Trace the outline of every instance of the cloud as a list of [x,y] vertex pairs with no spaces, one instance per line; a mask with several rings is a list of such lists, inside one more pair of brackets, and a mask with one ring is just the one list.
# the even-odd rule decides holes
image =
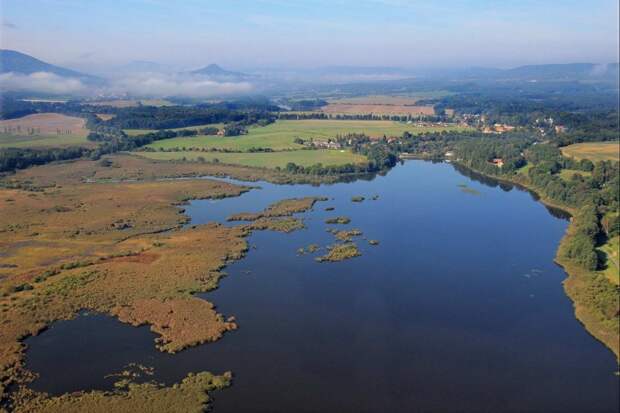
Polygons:
[[56,94],[61,94],[80,95],[88,93],[88,88],[78,79],[61,77],[49,72],[38,72],[27,75],[17,73],[9,72],[0,74],[0,89],[5,90],[34,92]]
[[204,98],[228,95],[239,95],[251,92],[255,88],[250,82],[219,82],[199,77],[179,75],[171,75],[148,73],[133,75],[115,80],[113,83],[113,88],[116,93],[126,93],[131,95],[147,97],[163,97],[178,96],[194,98]]
[[84,84],[80,79],[63,77],[47,72],[36,72],[28,75],[10,72],[8,73],[0,74],[0,90],[63,95],[84,96],[96,94],[128,95],[138,97],[177,97],[204,98],[246,94],[254,90],[254,85],[248,82],[219,82],[199,77],[184,75],[171,75],[148,73],[118,78],[110,81],[107,86],[95,88]]

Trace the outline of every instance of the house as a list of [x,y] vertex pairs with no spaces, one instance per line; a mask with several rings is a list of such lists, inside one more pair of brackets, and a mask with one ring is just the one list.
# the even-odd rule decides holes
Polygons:
[[515,129],[515,127],[510,125],[497,123],[495,124],[494,125],[494,129],[495,131],[500,133],[507,132],[511,131]]
[[331,149],[340,149],[341,145],[337,142],[331,140],[315,139],[312,141],[312,145],[316,148]]
[[504,163],[503,159],[501,158],[496,158],[492,159],[491,163],[500,168],[503,167]]
[[555,129],[556,134],[561,134],[566,132],[567,128],[565,126],[561,125],[557,125],[556,124]]

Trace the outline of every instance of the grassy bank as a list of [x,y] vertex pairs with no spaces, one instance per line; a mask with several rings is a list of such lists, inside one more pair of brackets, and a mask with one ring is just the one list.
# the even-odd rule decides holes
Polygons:
[[610,281],[604,272],[595,272],[586,270],[566,257],[566,249],[575,235],[574,228],[575,224],[571,223],[566,234],[561,241],[556,256],[556,262],[562,266],[568,275],[564,283],[564,289],[573,302],[577,319],[583,324],[587,331],[613,351],[617,358],[620,358],[619,326],[617,317],[618,307],[618,293],[617,286]]

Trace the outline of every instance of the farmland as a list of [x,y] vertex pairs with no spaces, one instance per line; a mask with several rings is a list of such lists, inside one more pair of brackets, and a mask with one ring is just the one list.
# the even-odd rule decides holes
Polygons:
[[356,133],[360,134],[364,133],[371,137],[394,136],[401,136],[405,131],[414,134],[439,131],[459,129],[459,127],[425,126],[424,127],[389,121],[363,121],[357,120],[353,121],[335,120],[282,120],[264,127],[251,127],[248,134],[236,137],[204,136],[176,138],[164,140],[153,143],[149,147],[156,149],[162,148],[166,149],[188,147],[214,149],[223,149],[235,151],[246,151],[253,147],[268,148],[273,150],[298,149],[303,146],[293,142],[297,138],[308,139],[313,138],[323,139],[332,138],[339,134]]
[[607,160],[620,161],[620,145],[618,141],[613,142],[604,142],[582,143],[573,144],[562,148],[562,155],[579,160],[584,159],[588,159],[594,162],[596,161]]
[[283,168],[290,162],[300,166],[310,166],[321,163],[323,166],[340,165],[351,163],[360,163],[366,161],[365,157],[346,150],[294,150],[292,151],[270,152],[259,152],[255,153],[243,152],[224,153],[212,152],[187,151],[169,152],[139,152],[140,155],[155,160],[184,160],[195,161],[201,158],[208,162],[218,161],[225,164],[234,164],[252,167],[269,168],[273,168],[278,167]]
[[35,147],[57,147],[77,145],[88,146],[92,146],[86,138],[88,131],[85,126],[85,119],[53,113],[42,113],[30,115],[20,118],[0,121],[0,148],[7,147],[16,147],[20,148]]
[[339,99],[330,101],[327,106],[320,108],[322,112],[330,114],[370,114],[411,115],[415,116],[422,115],[434,115],[434,110],[432,106],[420,105],[416,104],[417,99],[410,97],[384,96],[367,96],[363,97],[359,97]]
[[447,92],[438,91],[436,92],[420,93],[419,95],[411,96],[392,96],[374,95],[334,99],[328,100],[328,105],[321,108],[321,112],[332,114],[348,114],[346,115],[359,114],[396,115],[428,116],[436,114],[432,105],[417,104],[419,100],[427,98],[434,98],[444,96]]

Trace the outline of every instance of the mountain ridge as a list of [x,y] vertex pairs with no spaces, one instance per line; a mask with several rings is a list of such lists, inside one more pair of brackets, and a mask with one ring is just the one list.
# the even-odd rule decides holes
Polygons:
[[8,49],[0,49],[0,73],[15,73],[27,75],[39,72],[45,72],[54,74],[61,77],[70,78],[76,78],[86,82],[96,83],[102,81],[101,78],[59,66],[51,64],[24,53]]

